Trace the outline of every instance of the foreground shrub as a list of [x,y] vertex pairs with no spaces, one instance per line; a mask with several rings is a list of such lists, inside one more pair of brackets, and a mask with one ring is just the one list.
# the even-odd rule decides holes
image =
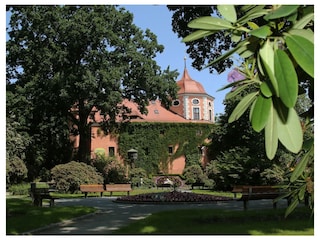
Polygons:
[[101,174],[97,172],[96,168],[93,167],[87,164],[73,161],[66,164],[61,164],[56,166],[51,170],[52,178],[56,183],[56,187],[59,191],[64,192],[69,192],[73,193],[78,190],[81,184],[103,184],[103,178]]
[[10,187],[6,190],[11,193],[13,194],[11,195],[25,195],[29,194],[29,192],[30,184],[28,183],[23,183],[21,184],[17,184],[9,186]]

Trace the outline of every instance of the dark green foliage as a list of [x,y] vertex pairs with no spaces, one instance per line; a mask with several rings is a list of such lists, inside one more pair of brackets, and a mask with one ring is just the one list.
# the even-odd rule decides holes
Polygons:
[[7,192],[11,193],[13,195],[27,195],[29,194],[30,184],[31,183],[20,183],[22,184],[18,184],[10,185],[12,186],[8,187]]
[[126,176],[126,171],[125,167],[120,164],[115,160],[110,162],[104,168],[105,183],[109,184],[110,183],[127,183],[128,181],[127,177]]
[[27,174],[28,170],[24,161],[25,159],[25,151],[28,144],[29,139],[27,135],[21,134],[18,131],[20,125],[18,122],[14,122],[11,118],[7,118],[6,131],[6,184],[20,183],[27,178]]
[[204,176],[203,171],[199,165],[193,165],[186,168],[185,169],[183,174],[186,179],[186,184],[201,183],[203,183]]
[[72,193],[79,190],[80,184],[103,184],[103,178],[100,173],[97,172],[95,168],[91,166],[84,163],[72,161],[66,164],[60,164],[56,166],[51,170],[52,178],[56,183],[56,187],[59,191],[66,192],[70,192]]
[[[155,174],[161,171],[167,172],[166,166],[168,165],[168,159],[170,161],[182,155],[189,156],[195,154],[199,154],[199,148],[204,142],[211,132],[212,124],[176,123],[130,123],[130,124],[123,126],[119,135],[119,144],[120,154],[127,160],[127,151],[132,148],[138,150],[138,158],[135,162],[135,166],[145,169],[148,174]],[[170,154],[168,150],[169,147],[174,147],[178,145],[177,151]]]
[[[91,115],[93,106],[105,116],[104,125],[109,130],[116,126],[115,117],[127,111],[120,112],[122,98],[132,99],[139,105],[141,112],[145,112],[149,100],[159,99],[167,106],[175,96],[177,89],[175,79],[179,73],[168,69],[161,70],[154,59],[156,55],[162,52],[164,47],[158,43],[155,35],[148,30],[143,31],[133,24],[133,15],[125,10],[112,5],[76,6],[57,5],[53,6],[7,6],[7,10],[10,14],[9,24],[7,32],[10,38],[6,41],[7,85],[7,108],[31,138],[26,153],[26,164],[28,168],[30,181],[39,176],[39,172],[43,167],[50,169],[57,164],[65,163],[75,158],[80,161],[90,163],[90,125],[87,121]],[[80,140],[77,155],[72,155],[69,141],[70,134],[79,135]],[[76,112],[69,111],[72,107],[76,107]]]

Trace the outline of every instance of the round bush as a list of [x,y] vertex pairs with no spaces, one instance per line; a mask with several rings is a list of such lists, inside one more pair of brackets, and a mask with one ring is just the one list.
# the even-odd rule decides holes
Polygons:
[[51,170],[52,179],[56,182],[56,187],[59,191],[64,192],[69,192],[73,193],[78,190],[81,184],[103,184],[103,178],[101,174],[97,172],[96,168],[82,162],[71,161],[70,163],[57,165],[53,168]]

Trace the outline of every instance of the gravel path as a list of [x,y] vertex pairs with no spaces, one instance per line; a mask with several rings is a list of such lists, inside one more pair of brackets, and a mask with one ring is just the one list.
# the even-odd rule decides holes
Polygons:
[[[97,213],[55,224],[27,233],[25,234],[40,235],[103,235],[112,234],[112,231],[129,224],[130,222],[145,218],[155,212],[180,209],[196,208],[197,209],[211,209],[213,208],[218,209],[239,210],[243,211],[243,203],[238,201],[224,201],[212,203],[196,204],[163,204],[159,205],[149,204],[134,204],[114,203],[113,201],[116,197],[88,197],[90,198],[68,199],[59,199],[55,201],[57,206],[72,206],[77,205],[88,206],[92,206],[98,209]],[[249,202],[248,207],[250,209],[268,208],[272,209],[272,200],[257,200]],[[286,202],[285,200],[278,203],[277,207],[286,207]]]

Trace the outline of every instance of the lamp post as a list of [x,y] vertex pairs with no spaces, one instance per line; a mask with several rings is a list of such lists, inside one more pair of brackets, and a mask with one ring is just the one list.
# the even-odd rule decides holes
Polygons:
[[134,161],[138,159],[138,151],[132,148],[133,149],[128,150],[128,157],[130,161],[130,166],[132,170],[135,166]]
[[[130,169],[132,172],[132,170],[135,166],[135,165],[134,161],[138,159],[138,151],[132,148],[133,149],[128,150],[128,158],[130,162]],[[132,173],[130,173],[130,181],[132,185]]]

